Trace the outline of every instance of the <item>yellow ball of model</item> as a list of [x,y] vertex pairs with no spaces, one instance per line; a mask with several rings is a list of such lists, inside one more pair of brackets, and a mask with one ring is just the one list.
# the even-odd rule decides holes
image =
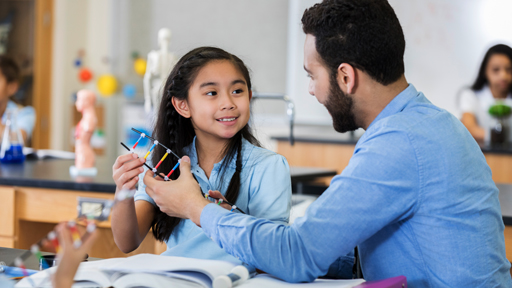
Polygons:
[[142,76],[144,75],[146,70],[147,62],[145,59],[141,58],[137,58],[134,62],[134,69],[136,72],[138,74]]
[[99,77],[97,83],[97,87],[99,92],[104,96],[110,96],[116,92],[118,86],[116,78],[112,75],[110,74],[106,74]]

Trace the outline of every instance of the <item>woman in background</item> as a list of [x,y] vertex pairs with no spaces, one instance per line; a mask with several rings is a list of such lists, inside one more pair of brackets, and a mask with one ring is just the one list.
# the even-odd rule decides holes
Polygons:
[[[490,107],[499,101],[506,105],[512,107],[512,48],[506,45],[499,44],[490,48],[485,55],[480,67],[478,75],[473,85],[461,94],[460,105],[462,116],[461,121],[478,142],[488,142],[490,138],[490,130],[496,121],[488,112]],[[511,122],[508,127],[512,127]],[[510,138],[511,133],[508,133]]]

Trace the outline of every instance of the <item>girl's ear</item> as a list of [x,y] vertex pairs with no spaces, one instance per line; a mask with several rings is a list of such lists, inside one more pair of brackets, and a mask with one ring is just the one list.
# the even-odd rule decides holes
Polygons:
[[177,97],[172,97],[172,103],[177,112],[182,116],[186,118],[190,118],[190,112],[189,108],[188,103],[186,100],[182,100],[175,98]]
[[250,90],[249,93],[249,100],[251,100],[253,95],[252,92],[252,90]]

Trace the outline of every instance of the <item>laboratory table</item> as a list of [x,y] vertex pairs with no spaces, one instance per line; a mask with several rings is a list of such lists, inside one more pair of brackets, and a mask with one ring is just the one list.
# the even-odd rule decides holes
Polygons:
[[[77,198],[82,197],[108,199],[114,199],[115,184],[112,178],[112,163],[97,162],[98,173],[96,177],[71,177],[68,168],[74,164],[74,160],[48,159],[46,160],[28,160],[21,164],[0,164],[0,218],[4,222],[0,226],[0,247],[27,249],[54,228],[56,223],[73,219],[77,216]],[[110,221],[106,221],[98,224],[99,239],[94,246],[90,254],[93,257],[106,258],[127,256],[116,247],[111,230]],[[336,174],[336,170],[319,168],[291,167],[291,179],[294,186],[306,184],[319,177],[332,176]],[[148,233],[140,247],[129,255],[141,253],[160,253],[166,250],[166,245],[153,239],[152,233]],[[300,192],[307,192],[303,188]]]

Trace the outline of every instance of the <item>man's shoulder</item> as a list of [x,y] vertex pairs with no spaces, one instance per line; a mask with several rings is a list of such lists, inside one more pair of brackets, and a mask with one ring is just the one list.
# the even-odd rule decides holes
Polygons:
[[378,121],[375,125],[372,125],[373,130],[381,132],[396,131],[401,131],[409,133],[420,133],[424,131],[426,127],[444,126],[447,122],[454,123],[461,122],[454,117],[451,113],[430,103],[424,102],[418,102],[413,105],[406,107],[401,111]]
[[414,107],[407,107],[401,111],[378,121],[371,126],[362,137],[359,145],[384,142],[387,145],[391,143],[398,149],[404,149],[409,146],[415,150],[432,146],[433,143],[440,144],[451,142],[466,141],[465,129],[459,120],[447,111],[429,103],[415,103]]

